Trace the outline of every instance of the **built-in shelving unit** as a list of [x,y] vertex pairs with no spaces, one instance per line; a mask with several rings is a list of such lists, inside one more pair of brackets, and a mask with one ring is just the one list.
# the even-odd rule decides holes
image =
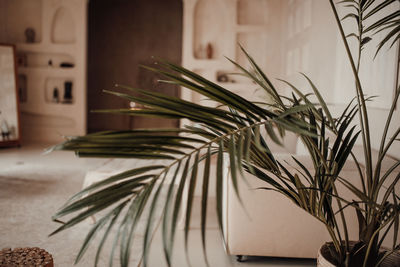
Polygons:
[[[0,42],[16,44],[17,54],[18,74],[21,113],[21,122],[23,138],[27,140],[44,141],[60,141],[63,135],[78,135],[85,134],[86,130],[86,37],[87,0],[0,0],[0,10],[3,10],[0,22],[3,26],[0,30]],[[75,25],[80,25],[79,29]]]
[[[257,99],[257,85],[242,77],[230,74],[238,71],[225,57],[232,59],[247,67],[248,63],[240,49],[238,43],[244,46],[251,53],[259,58],[265,58],[267,31],[269,6],[266,4],[272,0],[184,0],[184,24],[185,26],[183,36],[183,65],[195,72],[200,74],[217,83],[223,87],[243,96]],[[202,104],[213,105],[213,103],[196,93],[183,89],[180,97],[184,99]],[[258,62],[264,66],[266,62]]]

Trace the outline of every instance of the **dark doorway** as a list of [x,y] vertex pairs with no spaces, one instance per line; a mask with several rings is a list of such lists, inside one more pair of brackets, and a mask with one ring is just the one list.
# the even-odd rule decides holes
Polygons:
[[177,120],[167,120],[106,114],[92,113],[91,110],[122,108],[129,108],[129,102],[123,99],[103,93],[103,89],[113,89],[115,83],[127,85],[144,89],[166,93],[173,96],[179,96],[179,88],[175,86],[156,83],[157,78],[152,72],[139,68],[140,64],[152,64],[152,56],[163,58],[176,63],[181,63],[182,45],[182,15],[183,11],[182,0],[91,0],[89,4],[88,43],[88,84],[87,89],[88,117],[88,132],[92,132],[104,130],[122,130],[138,128],[175,127],[179,124]]

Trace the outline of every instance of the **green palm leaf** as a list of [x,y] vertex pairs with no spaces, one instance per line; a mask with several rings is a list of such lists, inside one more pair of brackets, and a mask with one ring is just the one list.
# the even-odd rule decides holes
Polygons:
[[[185,233],[185,249],[188,250],[189,231],[197,180],[202,179],[201,208],[201,236],[203,252],[206,258],[206,228],[210,178],[215,175],[217,217],[219,226],[223,231],[223,197],[226,169],[229,162],[230,181],[235,192],[239,196],[239,180],[245,172],[253,174],[252,179],[258,179],[266,184],[260,188],[278,192],[325,224],[335,246],[337,256],[343,261],[350,249],[341,247],[341,240],[348,241],[346,228],[342,231],[339,225],[346,225],[343,213],[344,208],[354,207],[365,231],[373,235],[385,225],[399,229],[399,214],[390,214],[388,221],[382,221],[379,217],[385,203],[377,204],[378,196],[372,191],[383,188],[383,183],[398,166],[394,164],[387,173],[380,175],[380,164],[391,145],[399,137],[400,127],[388,140],[386,136],[396,103],[392,105],[383,139],[373,180],[369,140],[370,136],[365,102],[370,100],[363,95],[357,67],[349,50],[349,56],[357,83],[357,104],[349,103],[338,118],[334,117],[319,90],[308,76],[303,74],[312,90],[313,94],[305,94],[293,84],[283,81],[291,90],[291,96],[283,96],[251,56],[240,46],[251,67],[250,71],[229,59],[242,74],[261,87],[273,101],[269,103],[252,102],[203,77],[183,67],[161,60],[156,67],[144,67],[163,76],[163,82],[185,87],[215,102],[216,107],[210,107],[142,89],[119,85],[116,90],[123,89],[129,93],[106,91],[116,97],[142,104],[143,109],[121,109],[96,111],[116,114],[174,119],[186,119],[195,124],[175,129],[146,129],[123,131],[109,131],[78,137],[68,137],[66,141],[52,149],[75,151],[79,157],[114,157],[140,159],[159,159],[163,162],[122,172],[90,186],[71,197],[52,219],[59,221],[67,216],[72,216],[51,234],[57,233],[73,226],[92,215],[100,213],[100,218],[88,234],[77,256],[77,262],[81,259],[94,237],[106,228],[97,251],[95,265],[97,265],[102,248],[112,229],[117,230],[111,251],[110,266],[117,246],[120,247],[120,266],[129,266],[130,251],[138,223],[143,216],[145,208],[149,210],[146,220],[143,245],[143,264],[148,265],[148,254],[154,230],[154,223],[163,188],[168,189],[160,218],[164,253],[168,266],[172,266],[172,255],[179,216],[184,205]],[[377,50],[386,43],[399,37],[398,10],[382,18],[374,17],[395,2],[391,0],[375,5],[373,0],[345,0],[340,2],[352,10],[344,18],[355,18],[360,32],[347,34],[358,39],[360,51],[373,37],[370,33],[390,29]],[[294,166],[279,160],[270,149],[271,142],[282,144],[285,131],[294,132],[304,142],[314,166],[313,171],[297,158],[293,156]],[[340,175],[360,133],[364,142],[367,173],[363,174],[359,163],[356,161],[362,183],[361,190]],[[337,192],[336,185],[341,184],[349,190],[357,201],[342,198]],[[389,201],[392,195],[397,202],[394,188],[400,178],[398,176],[383,194],[384,201]],[[353,120],[359,113],[361,120],[360,131],[354,126]],[[216,173],[211,173],[212,157],[216,154]],[[203,160],[204,165],[202,178],[197,173]],[[379,228],[372,227],[369,221],[376,221]],[[337,209],[332,206],[332,200],[338,201]],[[373,21],[365,28],[366,19]],[[368,242],[369,250],[376,249]],[[365,208],[358,207],[358,203],[363,204]],[[367,190],[363,179],[367,180]],[[346,45],[346,36],[342,33]]]

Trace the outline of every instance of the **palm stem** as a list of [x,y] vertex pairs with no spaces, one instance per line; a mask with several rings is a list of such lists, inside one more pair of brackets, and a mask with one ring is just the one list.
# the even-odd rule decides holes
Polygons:
[[[356,72],[357,70],[357,76],[359,73],[362,54],[363,33],[363,23],[362,25],[363,17],[363,11],[361,5],[359,5],[358,12],[358,50],[357,67]],[[370,213],[368,207],[367,203],[365,203],[365,207],[366,215],[367,218],[370,218],[371,212]],[[368,192],[369,192],[373,191],[371,183],[370,183],[368,187]],[[369,152],[364,150],[364,154]],[[362,177],[361,179],[363,183],[364,184],[365,184]],[[371,169],[372,167],[372,161],[371,163]],[[368,179],[368,175],[367,173],[367,177]],[[357,100],[359,101],[358,97]],[[371,175],[372,177],[372,172]]]
[[400,126],[394,133],[384,148],[381,154],[379,155],[378,162],[382,162],[386,154],[391,147],[391,146],[396,139],[399,134],[400,136]]
[[[397,104],[400,94],[400,86],[399,86],[396,91],[392,105],[387,118],[381,141],[378,155],[379,155],[376,166],[374,177],[375,175],[375,180],[378,180],[380,174],[381,166],[382,161],[386,154],[385,145],[386,138],[388,133],[393,114]],[[392,143],[395,140],[393,139]],[[391,145],[387,146],[390,147],[390,146]]]
[[361,84],[355,64],[348,42],[347,42],[343,27],[341,23],[333,0],[329,0],[333,12],[336,20],[337,25],[339,29],[346,51],[354,76],[356,83],[357,102],[359,109],[359,116],[362,135],[364,154],[365,159],[366,163],[366,169],[367,186],[368,190],[367,194],[369,195],[371,191],[373,182],[372,181],[372,169],[371,148],[371,144],[369,130],[369,126],[368,117],[364,95]]
[[[336,199],[340,213],[341,219],[343,224],[343,228],[345,239],[346,249],[346,253],[350,251],[349,241],[348,230],[346,221],[343,208],[341,203],[339,199]],[[338,195],[337,189],[335,185],[333,187],[334,194],[337,195]]]
[[368,259],[370,255],[371,251],[372,250],[375,239],[379,236],[379,232],[387,226],[390,222],[390,220],[387,220],[387,221],[381,224],[379,228],[375,230],[368,243],[368,245],[364,260],[363,267],[367,267]]
[[360,69],[360,65],[362,53],[362,47],[363,31],[362,18],[362,14],[361,7],[359,7],[358,12],[358,33],[359,31],[358,40],[358,51],[357,66],[356,70],[358,75]]

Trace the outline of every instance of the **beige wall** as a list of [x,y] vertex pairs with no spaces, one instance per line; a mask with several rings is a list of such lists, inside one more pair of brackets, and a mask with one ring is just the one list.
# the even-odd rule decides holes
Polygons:
[[[294,38],[286,38],[286,67],[288,71],[284,72],[282,77],[294,83],[304,91],[311,92],[307,83],[297,72],[303,72],[311,78],[334,111],[338,116],[352,98],[356,95],[354,77],[330,7],[328,1],[310,0],[301,1],[286,1],[286,11],[289,16],[288,22],[293,22],[293,29],[289,26],[286,33]],[[369,118],[371,129],[371,140],[373,148],[378,149],[388,112],[393,99],[398,71],[397,65],[398,51],[398,43],[390,50],[384,48],[378,56],[374,59],[377,45],[383,33],[365,46],[362,55],[360,74],[364,92],[368,96],[379,96],[368,104]],[[393,121],[389,136],[400,126],[400,115],[398,107],[393,116]],[[344,21],[343,23],[346,34],[355,31],[353,21]],[[393,146],[389,153],[400,158],[400,145],[398,141]],[[351,39],[349,40],[354,57],[357,61],[357,43]],[[290,19],[290,14],[287,10],[294,9],[292,13],[294,17]],[[344,16],[344,10],[339,8],[340,16]],[[303,18],[307,14],[311,14],[311,19]],[[359,120],[355,117],[354,122],[358,124]],[[361,144],[361,137],[357,143]],[[305,7],[312,8],[306,11]]]
[[[329,2],[318,0],[238,0],[232,1],[214,0],[218,3],[210,7],[209,1],[201,0],[185,0],[184,47],[183,62],[185,66],[215,81],[216,73],[220,70],[234,70],[230,64],[218,55],[222,54],[234,59],[245,66],[249,65],[237,47],[238,42],[244,46],[271,79],[281,93],[286,94],[290,92],[290,88],[274,78],[284,79],[292,83],[305,93],[312,92],[311,87],[299,72],[304,72],[312,80],[334,112],[338,114],[343,110],[348,102],[355,96],[354,79],[344,49]],[[388,52],[384,49],[376,59],[372,60],[376,47],[376,43],[370,42],[364,50],[362,60],[363,66],[360,71],[365,94],[370,95],[380,95],[375,101],[368,104],[371,128],[372,146],[378,149],[385,119],[392,101],[396,83],[398,50],[396,46]],[[217,57],[210,60],[204,59],[199,60],[193,57],[198,40],[203,40],[204,44],[211,38],[217,47]],[[224,83],[223,86],[249,99],[256,100],[254,90],[256,86],[241,80],[236,83]],[[400,116],[398,107],[393,117],[393,125],[391,133],[400,125]],[[207,34],[197,31],[200,36],[196,36],[196,26],[200,22],[209,26]],[[184,90],[182,96],[186,99],[197,101],[202,100],[195,94],[191,94]],[[400,158],[400,144],[398,141],[389,152],[393,155]],[[207,9],[207,3],[211,11],[202,16],[195,16],[203,13],[196,9]],[[350,33],[352,29],[348,22],[344,22],[345,32]],[[216,20],[221,24],[217,28],[207,24]],[[258,99],[263,98],[262,94],[257,94]],[[218,31],[219,36],[212,39]],[[214,13],[219,15],[210,18]],[[352,47],[357,45],[351,41]],[[358,124],[358,119],[353,120]]]

